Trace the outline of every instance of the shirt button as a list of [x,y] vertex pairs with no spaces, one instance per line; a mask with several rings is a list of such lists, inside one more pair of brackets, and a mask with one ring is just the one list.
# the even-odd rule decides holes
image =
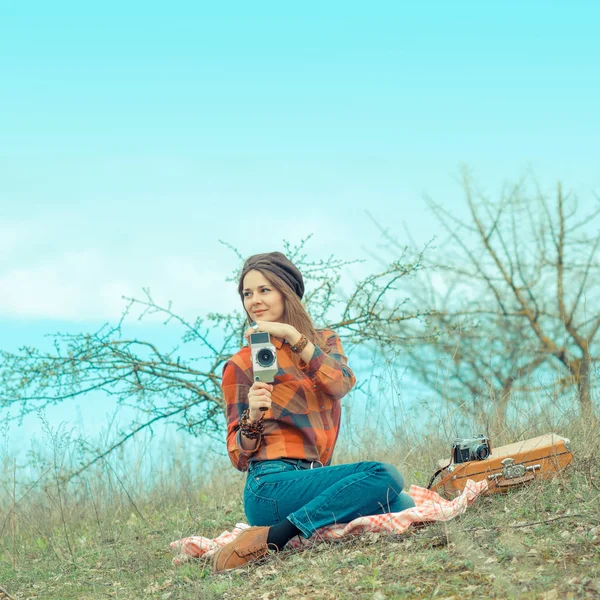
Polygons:
[[315,383],[313,387],[315,390],[317,387],[317,386]]
[[325,426],[325,430],[328,430],[329,428],[329,426]]
[[325,409],[325,407],[326,406],[322,405],[321,404],[320,409]]

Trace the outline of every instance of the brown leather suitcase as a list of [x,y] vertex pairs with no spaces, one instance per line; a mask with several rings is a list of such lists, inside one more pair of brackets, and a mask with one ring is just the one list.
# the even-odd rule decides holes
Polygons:
[[447,496],[454,497],[462,492],[468,479],[476,481],[487,480],[489,485],[488,493],[502,492],[512,487],[538,479],[545,479],[560,473],[573,459],[570,440],[553,433],[549,433],[541,436],[495,448],[493,447],[490,455],[487,459],[455,464],[446,459],[438,462],[441,479],[432,489],[437,491],[441,486]]

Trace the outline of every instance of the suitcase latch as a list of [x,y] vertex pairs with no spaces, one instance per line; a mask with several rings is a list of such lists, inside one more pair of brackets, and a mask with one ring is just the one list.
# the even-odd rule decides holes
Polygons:
[[535,471],[541,468],[540,464],[533,465],[525,467],[523,464],[515,464],[514,458],[508,457],[500,462],[503,466],[502,473],[493,474],[488,476],[488,480],[498,480],[501,476],[505,479],[513,479],[525,476],[526,472],[533,472],[535,475]]

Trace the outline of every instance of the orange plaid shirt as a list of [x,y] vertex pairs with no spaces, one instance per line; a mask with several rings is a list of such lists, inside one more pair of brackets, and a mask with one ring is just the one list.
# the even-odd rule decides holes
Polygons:
[[349,367],[339,338],[335,332],[326,329],[319,332],[326,342],[326,352],[316,346],[311,360],[306,364],[300,359],[300,368],[295,366],[289,345],[278,338],[271,336],[271,342],[277,349],[278,372],[273,383],[272,401],[271,408],[265,412],[264,433],[255,449],[247,451],[242,448],[239,421],[244,411],[249,407],[248,392],[253,382],[250,346],[245,346],[228,361],[223,368],[222,389],[226,405],[227,431],[227,450],[232,463],[239,471],[247,471],[249,460],[269,460],[281,458],[301,459],[329,464],[339,432],[341,412],[340,401],[355,385],[356,378]]

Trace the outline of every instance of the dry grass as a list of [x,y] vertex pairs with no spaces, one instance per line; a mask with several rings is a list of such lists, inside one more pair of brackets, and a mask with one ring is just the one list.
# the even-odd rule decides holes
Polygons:
[[[537,424],[530,420],[498,434],[499,443],[530,437],[553,430],[572,439],[575,461],[567,473],[551,482],[536,482],[506,495],[480,498],[465,515],[447,524],[432,524],[398,536],[369,534],[332,544],[321,544],[300,552],[285,551],[260,564],[213,577],[202,560],[173,569],[169,542],[193,534],[213,537],[244,518],[241,500],[244,476],[232,469],[228,461],[207,454],[203,473],[195,472],[182,450],[168,449],[174,459],[154,473],[150,484],[143,460],[132,469],[114,459],[65,484],[62,477],[68,464],[78,459],[67,438],[49,430],[52,450],[50,457],[31,459],[41,480],[21,481],[10,458],[4,461],[0,503],[0,586],[13,598],[73,599],[202,598],[354,598],[579,598],[600,596],[600,449],[600,436],[597,423],[582,423],[564,416],[553,426],[536,414]],[[382,460],[399,465],[407,484],[425,484],[437,460],[448,454],[451,415],[439,416],[424,427],[425,436],[407,427],[414,414],[399,422],[392,438],[381,440],[366,426],[354,431],[347,427],[335,461]]]

